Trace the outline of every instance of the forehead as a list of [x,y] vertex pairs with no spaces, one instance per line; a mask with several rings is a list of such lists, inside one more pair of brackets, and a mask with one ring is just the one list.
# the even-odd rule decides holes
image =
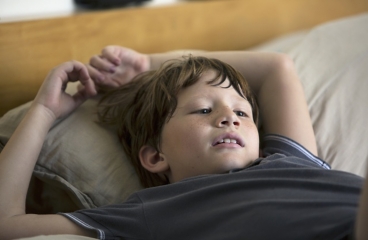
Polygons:
[[220,97],[222,98],[228,96],[236,100],[248,102],[246,98],[242,96],[230,85],[230,81],[227,79],[219,85],[216,84],[216,80],[214,83],[208,83],[216,78],[217,74],[215,71],[211,70],[204,73],[196,83],[192,85],[181,90],[178,95],[178,101],[182,103],[193,100],[206,98],[213,97]]

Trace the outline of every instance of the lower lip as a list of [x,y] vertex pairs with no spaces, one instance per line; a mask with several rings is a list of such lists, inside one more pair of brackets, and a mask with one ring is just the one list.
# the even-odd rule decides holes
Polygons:
[[214,145],[215,148],[240,148],[242,147],[238,144],[232,143],[222,143],[220,144]]

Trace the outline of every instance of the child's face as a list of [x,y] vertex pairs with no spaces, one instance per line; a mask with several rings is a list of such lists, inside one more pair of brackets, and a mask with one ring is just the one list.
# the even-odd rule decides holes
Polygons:
[[235,91],[233,87],[225,88],[229,82],[225,81],[221,86],[211,86],[206,82],[215,76],[215,72],[209,71],[195,84],[181,91],[178,96],[178,102],[177,107],[172,117],[169,121],[163,128],[161,139],[161,156],[169,164],[168,176],[171,183],[190,177],[206,174],[223,173],[238,168],[243,168],[254,160],[258,158],[259,154],[259,142],[258,131],[253,119],[251,105]]

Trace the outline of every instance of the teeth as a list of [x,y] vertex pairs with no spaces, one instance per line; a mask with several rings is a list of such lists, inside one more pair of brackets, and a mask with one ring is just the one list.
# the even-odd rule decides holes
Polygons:
[[228,139],[223,139],[218,142],[221,143],[235,143],[236,145],[237,141],[235,139],[231,139],[227,138]]

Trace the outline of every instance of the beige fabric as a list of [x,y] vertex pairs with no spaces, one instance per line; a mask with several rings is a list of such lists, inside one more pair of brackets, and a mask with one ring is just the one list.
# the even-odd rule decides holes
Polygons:
[[319,156],[330,164],[333,169],[351,172],[364,177],[367,169],[368,161],[368,113],[368,27],[368,14],[363,14],[327,23],[308,31],[297,32],[258,46],[253,50],[262,51],[273,51],[286,53],[293,58],[305,92],[317,140]]
[[304,38],[302,42],[289,52],[295,61],[297,69],[305,90],[317,139],[319,155],[332,165],[333,169],[348,171],[359,175],[364,176],[367,169],[368,157],[368,59],[368,14],[366,14],[325,24],[313,30]]
[[278,52],[287,53],[303,41],[305,37],[309,34],[310,30],[303,30],[301,31],[295,32],[281,36],[272,40],[256,46],[248,50],[254,51],[270,52]]

